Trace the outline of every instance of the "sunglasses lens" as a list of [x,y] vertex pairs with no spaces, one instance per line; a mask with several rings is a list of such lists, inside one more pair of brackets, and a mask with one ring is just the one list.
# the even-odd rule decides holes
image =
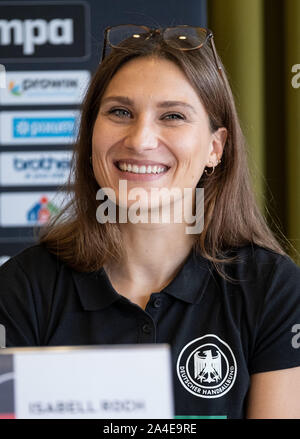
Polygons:
[[119,25],[121,26],[116,26],[110,29],[108,34],[108,38],[109,42],[112,47],[126,47],[126,45],[130,45],[131,42],[144,41],[149,34],[148,30],[139,26],[131,25]]
[[178,49],[193,49],[199,47],[205,43],[208,36],[208,32],[204,29],[200,28],[179,26],[177,27],[167,28],[163,34],[164,39],[168,45]]

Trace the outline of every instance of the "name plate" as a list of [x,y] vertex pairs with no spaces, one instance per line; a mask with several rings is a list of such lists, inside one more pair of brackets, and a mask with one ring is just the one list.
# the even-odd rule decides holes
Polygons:
[[0,417],[5,418],[34,419],[92,418],[105,419],[132,419],[145,418],[165,419],[174,417],[170,351],[169,345],[127,345],[87,347],[60,347],[1,349],[0,354]]

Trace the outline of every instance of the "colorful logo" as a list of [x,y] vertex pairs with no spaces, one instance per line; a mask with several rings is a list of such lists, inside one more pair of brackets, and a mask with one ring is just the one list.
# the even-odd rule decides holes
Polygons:
[[16,84],[15,83],[14,81],[10,81],[9,83],[9,87],[8,87],[11,94],[13,94],[15,96],[21,96],[22,94],[21,88],[20,85]]
[[48,197],[44,196],[43,196],[38,203],[37,203],[28,211],[27,216],[27,220],[30,222],[35,223],[44,224],[49,220],[52,215],[58,214],[59,210],[54,204],[48,201]]

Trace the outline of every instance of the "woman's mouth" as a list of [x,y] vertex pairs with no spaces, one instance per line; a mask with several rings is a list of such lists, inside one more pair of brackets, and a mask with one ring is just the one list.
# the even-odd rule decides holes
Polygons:
[[114,163],[119,172],[123,174],[123,178],[127,179],[140,180],[150,180],[155,179],[162,176],[162,175],[166,174],[170,167],[162,164],[150,164],[146,162],[137,163],[132,161],[125,161],[121,160]]

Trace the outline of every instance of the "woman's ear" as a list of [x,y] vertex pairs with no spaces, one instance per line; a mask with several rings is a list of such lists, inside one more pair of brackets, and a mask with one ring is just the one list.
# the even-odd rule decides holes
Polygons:
[[217,166],[218,163],[222,156],[227,137],[227,129],[223,127],[222,127],[218,129],[213,133],[212,132],[212,137],[210,145],[210,149],[208,158],[207,167]]

